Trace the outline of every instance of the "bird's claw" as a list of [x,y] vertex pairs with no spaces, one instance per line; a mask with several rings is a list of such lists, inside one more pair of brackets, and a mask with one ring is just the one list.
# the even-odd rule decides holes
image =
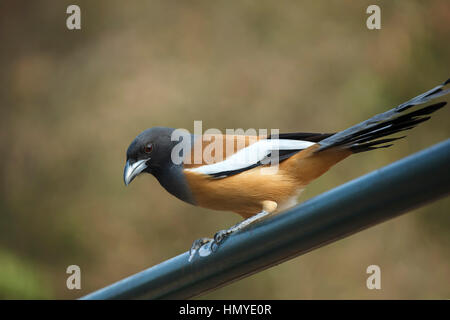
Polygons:
[[204,245],[212,241],[214,241],[214,239],[208,238],[201,238],[196,240],[195,240],[192,245],[189,252],[190,253],[189,257],[189,261],[193,261],[192,260],[198,250]]
[[214,243],[216,244],[217,248],[224,240],[229,234],[230,233],[226,230],[219,230],[214,236]]
[[[210,252],[204,256],[209,255],[209,253],[217,251],[220,245],[229,234],[230,233],[226,230],[221,230],[215,234],[213,239],[209,238],[201,238],[194,241],[190,249],[189,254],[189,261],[190,263],[193,259],[196,253],[204,246],[208,244],[210,244],[206,251]],[[202,252],[199,253],[202,255]]]

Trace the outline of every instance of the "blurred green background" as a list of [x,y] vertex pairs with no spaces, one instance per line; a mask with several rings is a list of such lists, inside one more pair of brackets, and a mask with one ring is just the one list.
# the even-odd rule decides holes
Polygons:
[[[141,177],[125,189],[122,178],[126,147],[139,132],[154,125],[192,129],[194,120],[203,120],[203,128],[278,128],[283,132],[297,131],[326,132],[343,129],[400,103],[439,84],[450,76],[450,4],[447,0],[417,1],[33,1],[2,0],[0,4],[0,113],[0,298],[76,298],[186,251],[195,239],[212,234],[239,221],[238,215],[195,208],[172,197],[150,176]],[[207,298],[292,299],[369,299],[450,298],[449,199],[444,199],[203,296]],[[448,106],[390,149],[356,155],[338,165],[311,185],[302,196],[302,201],[450,137]],[[66,8],[70,3],[81,6],[82,28],[79,32],[66,29]],[[382,29],[373,31],[366,29],[366,7],[375,3],[381,6]],[[365,269],[372,264],[380,265],[382,274],[382,290],[367,290]],[[82,290],[67,290],[65,269],[72,264],[80,265],[82,275]]]

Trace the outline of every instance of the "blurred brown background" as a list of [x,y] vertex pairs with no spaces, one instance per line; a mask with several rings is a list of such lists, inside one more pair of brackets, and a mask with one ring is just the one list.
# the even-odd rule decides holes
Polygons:
[[[203,120],[203,128],[280,128],[281,132],[340,130],[396,105],[446,80],[450,75],[450,5],[448,1],[184,1],[30,1],[4,0],[0,3],[0,104],[1,108],[0,165],[0,298],[76,298],[188,250],[193,240],[234,224],[240,219],[237,215],[195,208],[172,197],[150,176],[141,177],[125,189],[122,176],[126,148],[133,138],[144,129],[157,125],[193,129],[193,120]],[[449,199],[445,199],[208,294],[203,298],[300,299],[450,298]],[[450,134],[448,106],[390,149],[356,155],[342,163],[312,184],[301,197],[306,199],[448,138]],[[69,4],[79,4],[82,14],[82,30],[69,32],[66,27],[66,9]],[[374,32],[366,28],[366,7],[375,3],[381,5],[382,29]],[[82,290],[67,290],[65,269],[72,264],[80,265],[82,273]],[[382,290],[367,290],[365,269],[372,264],[380,265],[382,273]]]

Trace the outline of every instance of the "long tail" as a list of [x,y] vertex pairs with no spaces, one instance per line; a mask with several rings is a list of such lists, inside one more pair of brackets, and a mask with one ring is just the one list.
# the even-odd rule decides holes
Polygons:
[[449,93],[450,89],[445,87],[450,83],[450,78],[442,84],[384,113],[379,114],[367,120],[335,134],[319,142],[320,147],[315,152],[319,152],[334,147],[341,147],[346,149],[350,149],[354,153],[367,151],[380,148],[390,147],[393,144],[385,144],[405,137],[382,139],[380,138],[402,131],[412,129],[417,125],[430,119],[430,114],[446,105],[446,102],[440,102],[411,111],[412,106],[423,105],[431,100],[445,95]]

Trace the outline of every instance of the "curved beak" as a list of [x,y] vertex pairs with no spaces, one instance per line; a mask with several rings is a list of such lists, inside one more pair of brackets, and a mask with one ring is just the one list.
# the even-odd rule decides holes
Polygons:
[[124,168],[124,177],[123,175],[125,185],[128,186],[136,176],[137,176],[144,170],[148,167],[147,162],[150,159],[142,159],[144,160],[139,160],[133,163],[129,160],[128,159]]

